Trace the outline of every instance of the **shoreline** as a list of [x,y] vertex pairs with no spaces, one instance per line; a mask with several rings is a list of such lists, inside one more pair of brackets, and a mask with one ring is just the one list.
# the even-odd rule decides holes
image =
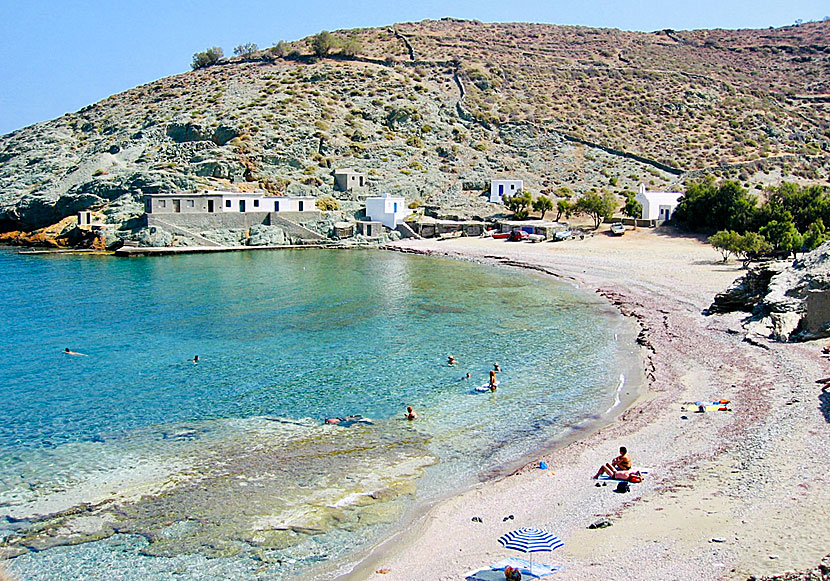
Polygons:
[[[500,534],[521,526],[541,526],[560,536],[567,545],[555,553],[538,555],[536,560],[566,566],[557,578],[605,579],[612,564],[617,574],[652,578],[737,579],[815,568],[830,548],[830,532],[824,524],[830,510],[830,477],[824,474],[830,430],[813,380],[827,375],[830,366],[818,356],[824,343],[752,345],[741,340],[740,314],[705,317],[700,313],[717,293],[743,273],[737,264],[723,265],[710,247],[695,239],[673,236],[671,232],[638,230],[618,240],[600,234],[589,240],[534,245],[475,239],[402,241],[391,245],[395,250],[506,264],[540,270],[600,294],[642,327],[637,342],[641,345],[646,378],[642,395],[609,423],[553,450],[539,450],[539,457],[513,473],[432,505],[408,530],[373,547],[350,569],[350,579],[463,579],[466,572],[512,554],[495,542]],[[645,481],[621,496],[589,479],[599,465],[614,456],[619,445],[628,445],[636,468],[649,470]],[[682,414],[678,404],[718,396],[733,400],[733,413]],[[606,516],[615,526],[588,531],[587,525]],[[549,463],[546,471],[534,469],[540,459]],[[481,516],[483,523],[471,522],[471,516]],[[502,525],[507,514],[516,518]]]

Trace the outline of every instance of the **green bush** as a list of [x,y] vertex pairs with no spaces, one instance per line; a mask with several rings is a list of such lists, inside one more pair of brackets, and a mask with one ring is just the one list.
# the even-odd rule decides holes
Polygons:
[[212,47],[203,52],[198,52],[193,55],[191,66],[192,70],[196,70],[217,64],[223,58],[223,50],[219,47]]
[[336,46],[336,40],[330,32],[324,30],[319,33],[311,37],[308,41],[310,47],[314,55],[318,57],[323,57],[329,54],[332,49]]
[[254,43],[245,43],[247,44],[240,45],[234,48],[234,54],[237,56],[241,56],[246,58],[250,58],[254,53],[258,51],[258,46]]

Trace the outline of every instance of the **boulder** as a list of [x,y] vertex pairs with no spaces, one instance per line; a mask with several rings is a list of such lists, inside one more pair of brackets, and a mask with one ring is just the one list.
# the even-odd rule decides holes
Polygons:
[[286,242],[286,236],[284,230],[276,226],[264,225],[251,226],[249,239],[244,243],[248,246],[267,246],[284,245]]

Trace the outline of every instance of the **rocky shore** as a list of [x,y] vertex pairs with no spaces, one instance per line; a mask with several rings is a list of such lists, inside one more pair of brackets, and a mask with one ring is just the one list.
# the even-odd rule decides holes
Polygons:
[[[830,374],[830,363],[820,354],[826,340],[789,345],[765,340],[744,341],[743,314],[703,315],[714,296],[744,272],[737,263],[723,264],[704,242],[662,232],[639,230],[619,239],[600,234],[586,241],[528,244],[478,239],[402,241],[393,245],[396,250],[521,266],[546,272],[603,295],[641,326],[644,386],[635,403],[604,428],[585,436],[576,429],[572,442],[539,457],[549,468],[541,471],[536,461],[510,477],[481,486],[433,507],[415,525],[368,554],[345,576],[351,579],[464,579],[464,573],[511,555],[496,542],[499,535],[524,525],[548,528],[565,541],[565,547],[552,554],[536,554],[536,560],[565,566],[559,579],[606,579],[612,567],[615,578],[684,579],[746,579],[787,574],[786,579],[824,578],[820,564],[830,548],[830,530],[826,525],[830,501],[826,461],[830,448],[830,397],[816,381]],[[645,480],[626,494],[617,494],[590,479],[599,465],[613,457],[621,444],[630,448],[635,468],[647,471]],[[730,412],[688,413],[680,409],[683,402],[723,398],[732,401]],[[611,527],[588,529],[598,519],[609,519]]]

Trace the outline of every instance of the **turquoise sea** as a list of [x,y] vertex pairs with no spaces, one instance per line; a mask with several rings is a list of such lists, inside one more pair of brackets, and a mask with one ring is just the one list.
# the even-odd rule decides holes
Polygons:
[[[416,507],[518,466],[528,455],[599,418],[615,403],[621,374],[637,368],[633,326],[596,296],[535,273],[464,262],[378,251],[293,250],[123,259],[110,256],[25,255],[0,247],[0,291],[2,298],[0,346],[0,554],[15,555],[6,568],[23,579],[259,579],[290,578],[312,567],[343,562],[407,522]],[[475,393],[496,361],[502,367],[497,393]],[[326,426],[325,418],[353,416],[364,420]],[[402,418],[408,404],[421,416],[412,423]],[[451,353],[460,364],[446,364]]]

